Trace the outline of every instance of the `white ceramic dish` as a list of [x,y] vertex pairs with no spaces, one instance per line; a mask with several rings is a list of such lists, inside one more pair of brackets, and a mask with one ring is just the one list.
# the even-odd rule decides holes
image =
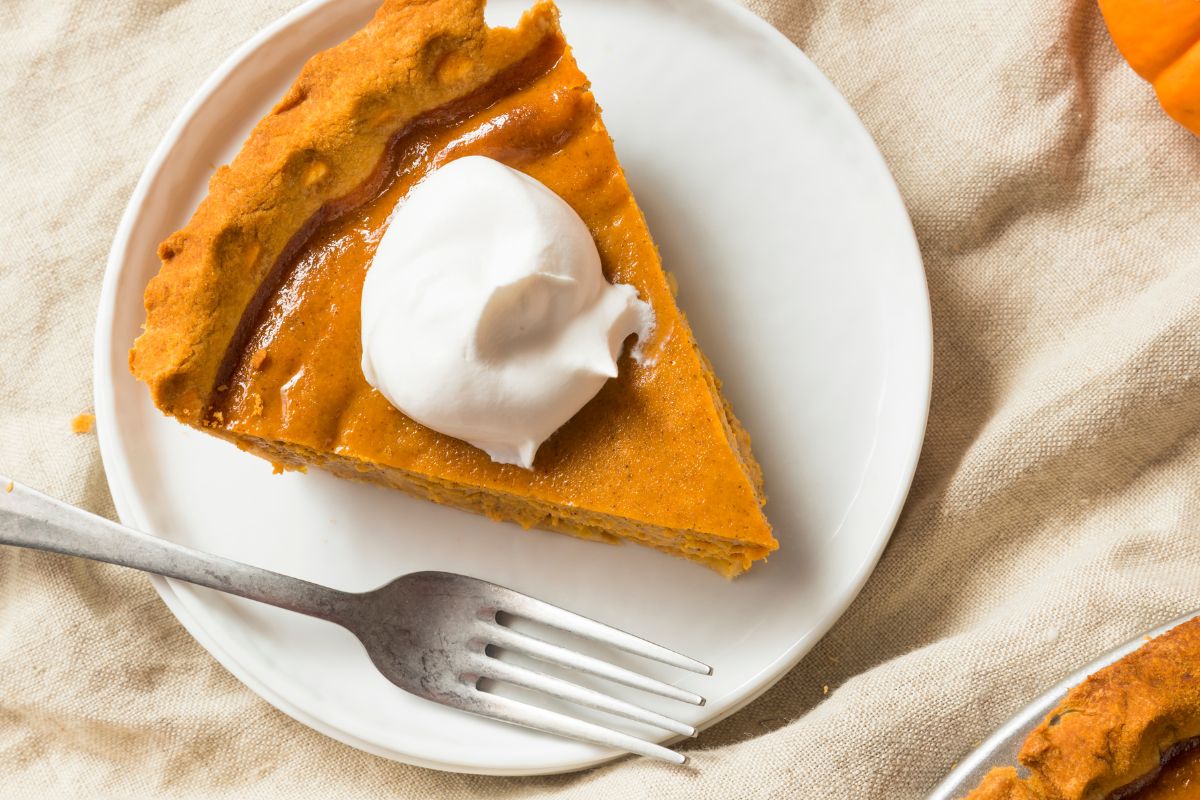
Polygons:
[[[227,162],[309,55],[348,36],[368,19],[374,0],[309,2],[254,37],[207,80],[175,121],[145,170],[117,232],[104,282],[95,351],[95,392],[101,447],[115,503],[124,522],[194,546],[347,590],[366,590],[408,570],[443,569],[492,580],[630,630],[714,664],[714,677],[678,679],[710,699],[707,707],[672,710],[699,727],[710,725],[758,696],[801,658],[840,615],[866,581],[889,536],[909,487],[923,437],[931,377],[931,328],[923,271],[909,220],[884,162],[854,114],[818,70],[775,29],[727,0],[562,0],[563,23],[581,65],[590,75],[627,172],[681,292],[680,299],[749,431],[768,478],[769,512],[783,549],[735,583],[699,567],[635,546],[607,547],[544,532],[530,532],[321,474],[273,476],[268,464],[160,416],[126,370],[126,353],[143,320],[141,293],[157,267],[155,244],[188,220],[215,165]],[[292,717],[348,744],[394,759],[446,770],[500,774],[551,773],[585,768],[619,754],[468,716],[407,695],[380,678],[350,635],[325,623],[173,582],[154,581],[164,600],[196,639],[245,684]],[[515,21],[523,1],[495,0],[488,13],[492,24]]]
[[929,796],[928,800],[952,800],[963,797],[978,785],[987,773],[997,766],[1017,766],[1017,756],[1026,738],[1063,699],[1071,688],[1083,682],[1087,677],[1138,649],[1150,638],[1155,638],[1196,616],[1193,612],[1134,638],[1108,652],[1064,679],[1028,705],[1000,728],[957,766]]

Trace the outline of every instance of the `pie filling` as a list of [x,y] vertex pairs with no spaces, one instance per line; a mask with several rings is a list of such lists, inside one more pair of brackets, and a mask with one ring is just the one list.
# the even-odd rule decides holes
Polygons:
[[1200,746],[1200,739],[1194,738],[1177,744],[1164,755],[1162,769],[1112,793],[1109,800],[1200,800]]
[[476,490],[460,484],[448,484],[408,471],[292,447],[283,447],[268,441],[243,438],[237,442],[239,446],[285,467],[299,469],[314,463],[342,478],[386,485],[422,499],[478,513],[498,521],[514,521],[526,528],[548,529],[585,539],[612,544],[626,539],[675,555],[683,556],[724,574],[735,575],[747,570],[754,561],[767,555],[765,548],[751,543],[740,544],[693,532],[668,530],[632,520],[575,509],[567,516],[559,506],[501,492]]
[[[540,448],[534,471],[496,465],[465,443],[430,431],[404,416],[368,385],[361,373],[360,304],[363,279],[392,210],[421,178],[445,162],[467,155],[487,156],[539,179],[570,204],[593,232],[607,279],[632,284],[658,308],[675,307],[641,215],[631,199],[587,82],[556,32],[515,65],[471,95],[418,118],[398,133],[372,177],[349,195],[327,205],[297,232],[247,309],[225,358],[203,426],[285,469],[319,465],[340,475],[385,484],[409,493],[497,518],[607,541],[619,536],[698,561],[728,575],[737,575],[775,547],[761,514],[761,474],[749,451],[749,439],[721,396],[718,382],[677,311],[661,318],[642,365],[623,355],[616,378]],[[699,425],[697,385],[719,418],[712,425]],[[657,443],[686,440],[695,454],[656,455]],[[659,509],[660,519],[630,519],[623,508]],[[728,460],[732,449],[733,469],[717,466],[720,453]],[[691,371],[684,381],[679,364]]]

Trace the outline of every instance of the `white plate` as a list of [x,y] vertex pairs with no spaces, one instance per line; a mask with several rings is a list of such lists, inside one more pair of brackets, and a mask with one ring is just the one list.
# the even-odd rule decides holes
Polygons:
[[[1070,689],[1081,683],[1091,675],[1140,648],[1149,639],[1157,637],[1197,616],[1193,612],[1134,638],[1106,653],[1061,681],[1027,706],[1000,728],[957,766],[929,796],[926,800],[953,800],[964,797],[980,783],[986,774],[996,767],[1018,765],[1018,754],[1028,736],[1064,698]],[[1018,766],[1019,773],[1025,778],[1027,771]]]
[[[273,476],[267,463],[162,417],[127,372],[126,353],[143,320],[142,291],[157,267],[155,244],[184,223],[201,198],[213,166],[227,161],[310,55],[343,39],[367,21],[374,0],[338,0],[306,4],[250,40],[202,86],[167,133],[138,184],[114,241],[102,295],[95,354],[95,387],[101,449],[116,507],[126,523],[190,545],[347,590],[367,590],[405,571],[442,568],[492,580],[630,630],[715,665],[714,676],[677,679],[710,699],[706,708],[665,708],[699,727],[709,725],[751,701],[794,665],[842,613],[865,581],[888,539],[913,475],[926,421],[931,371],[931,328],[922,264],[905,209],[878,151],[849,107],[806,57],[768,24],[726,0],[562,0],[563,23],[581,65],[591,77],[630,179],[681,291],[680,299],[750,433],[768,479],[768,513],[783,547],[770,561],[733,583],[694,565],[636,546],[609,547],[505,525],[321,474]],[[163,599],[196,639],[248,687],[294,718],[355,747],[410,763],[468,773],[527,774],[577,770],[616,757],[616,753],[471,717],[407,695],[380,678],[350,634],[322,622],[177,583],[155,580]],[[488,15],[493,24],[515,21],[523,0],[496,0]]]

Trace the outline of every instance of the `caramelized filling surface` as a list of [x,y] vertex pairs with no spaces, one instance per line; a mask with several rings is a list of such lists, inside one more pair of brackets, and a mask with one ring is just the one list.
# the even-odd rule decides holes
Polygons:
[[1148,784],[1132,794],[1121,795],[1122,800],[1200,800],[1200,747],[1194,747],[1168,761],[1157,776]]
[[[332,209],[299,235],[296,247],[244,324],[240,343],[228,356],[227,376],[215,397],[208,424],[239,436],[254,437],[383,465],[442,480],[536,497],[543,501],[622,515],[633,509],[652,524],[763,544],[772,542],[753,487],[729,440],[729,422],[675,304],[643,219],[629,191],[587,83],[560,37],[554,36],[526,62],[476,96],[419,120],[400,133],[380,169],[383,178],[364,197]],[[362,283],[390,213],[420,179],[441,164],[464,155],[486,155],[535,177],[565,199],[582,217],[595,238],[608,279],[633,284],[656,309],[657,324],[644,366],[622,357],[619,376],[539,449],[533,471],[493,463],[482,451],[418,425],[390,405],[362,377],[359,314]],[[396,344],[419,348],[420,341]]]

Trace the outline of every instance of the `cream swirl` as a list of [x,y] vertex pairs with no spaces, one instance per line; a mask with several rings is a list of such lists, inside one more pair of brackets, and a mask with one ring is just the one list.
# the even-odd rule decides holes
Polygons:
[[538,447],[597,394],[607,379],[617,376],[617,361],[628,335],[638,333],[639,345],[646,343],[654,325],[652,309],[629,284],[610,284],[604,277],[597,248],[585,223],[564,200],[535,179],[489,158],[469,155],[440,167],[415,187],[392,215],[365,280],[362,297],[362,374],[391,404],[421,424],[484,450],[495,461],[531,469]]

